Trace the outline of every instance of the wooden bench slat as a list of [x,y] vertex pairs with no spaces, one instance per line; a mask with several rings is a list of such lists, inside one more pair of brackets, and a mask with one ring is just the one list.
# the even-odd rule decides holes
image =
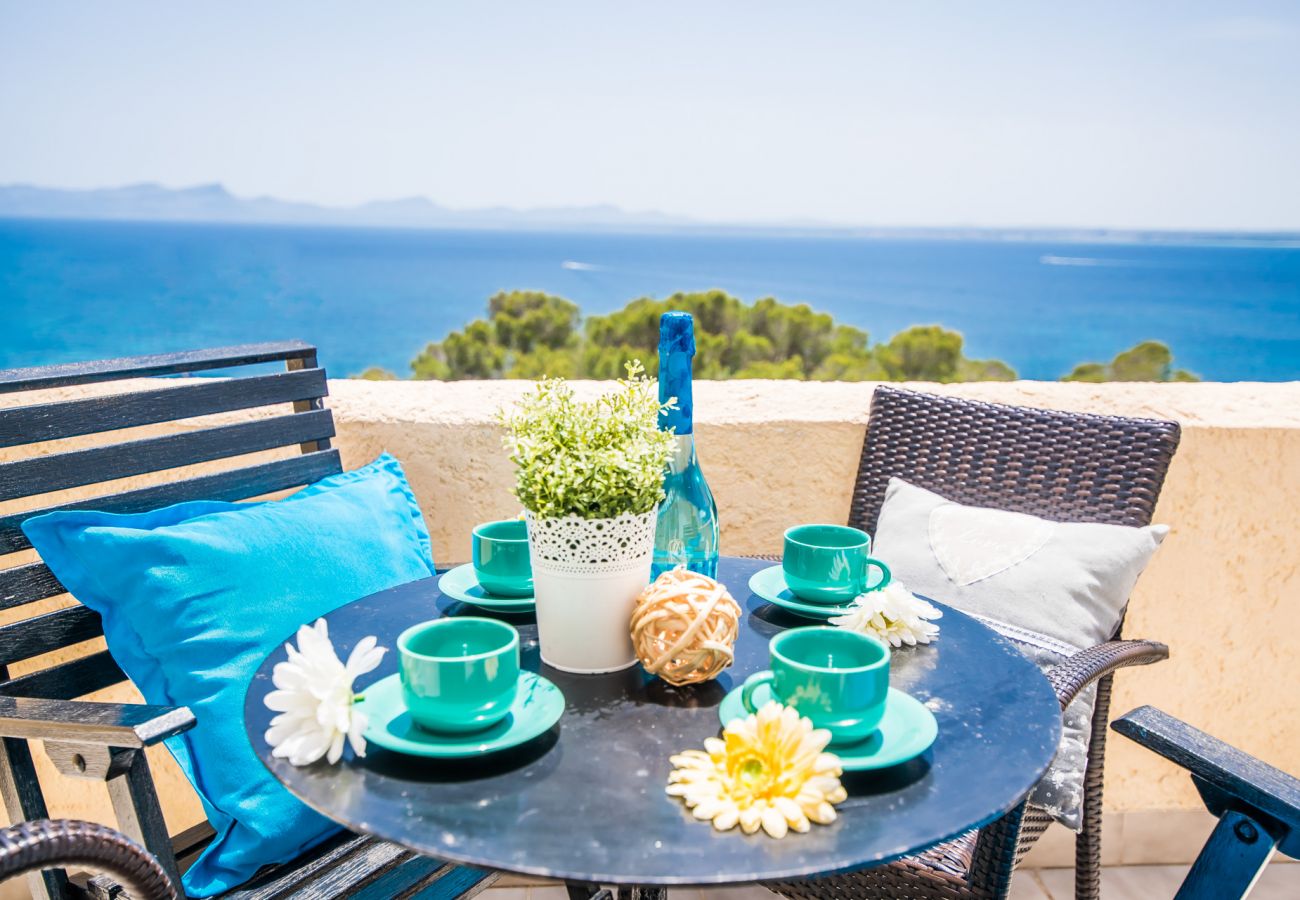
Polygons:
[[[422,891],[436,883],[455,867],[429,857],[412,854],[411,858],[395,866],[380,877],[362,886],[351,888],[347,900],[406,900],[410,897],[419,896]],[[304,895],[301,900],[308,900]]]
[[[58,509],[86,509],[113,512],[142,512],[185,501],[197,499],[235,501],[308,484],[342,471],[338,450],[330,449],[303,454],[299,456],[134,490],[0,517],[0,554],[30,548],[30,543],[21,530],[21,523],[28,518]],[[311,414],[295,414],[296,418]]]
[[417,858],[417,854],[395,844],[384,841],[373,841],[345,859],[336,862],[314,873],[314,877],[300,881],[293,890],[277,895],[285,900],[315,900],[322,897],[354,897],[357,891]]
[[126,677],[108,651],[104,650],[55,666],[0,682],[0,695],[48,699],[76,699],[98,690],[127,681]]
[[[497,880],[501,874],[465,865],[447,865],[438,870],[415,889],[396,896],[393,900],[452,900],[474,896]],[[356,900],[380,900],[381,895],[376,893],[373,897],[366,895],[359,896]]]
[[41,456],[0,465],[0,501],[9,500],[143,474],[326,438],[334,434],[332,412],[324,409],[290,414],[269,419],[215,427],[70,452]]
[[198,383],[0,410],[0,448],[104,432],[200,416],[325,397],[328,393],[323,369],[313,368],[289,372],[235,379],[205,379]]
[[258,343],[189,351],[45,366],[0,370],[0,393],[115,380],[124,378],[185,373],[279,361],[316,358],[316,347],[300,341]]
[[64,593],[66,590],[46,565],[40,562],[35,562],[0,570],[0,610],[11,608]]
[[[323,867],[310,863],[295,870],[291,881],[280,882],[263,890],[280,892],[255,895],[257,900],[317,900],[323,897],[346,897],[350,900],[446,900],[471,896],[497,879],[498,874],[473,867],[459,866],[421,855],[386,841],[372,840],[345,858],[331,856]],[[287,866],[291,869],[301,863],[301,859]],[[310,870],[307,878],[300,877],[305,870]],[[237,900],[249,900],[241,895]]]
[[347,897],[351,900],[396,900],[400,898],[420,898],[424,900],[445,900],[474,893],[476,886],[494,881],[497,874],[471,867],[457,866],[417,854],[395,844],[372,837],[345,832],[327,840],[284,865],[265,870],[241,887],[222,895],[222,900],[318,900],[322,898]]
[[0,666],[92,639],[104,635],[99,615],[85,606],[78,605],[32,617],[0,627]]
[[363,857],[374,848],[386,847],[390,849],[373,858],[378,863],[384,858],[393,859],[410,851],[366,835],[359,835],[345,831],[328,839],[286,864],[265,870],[241,887],[223,895],[223,900],[279,900],[304,885],[312,883],[315,878],[337,866],[345,865],[359,854]]
[[176,834],[172,838],[175,855],[179,857],[207,846],[215,835],[215,829],[205,820],[195,824]]

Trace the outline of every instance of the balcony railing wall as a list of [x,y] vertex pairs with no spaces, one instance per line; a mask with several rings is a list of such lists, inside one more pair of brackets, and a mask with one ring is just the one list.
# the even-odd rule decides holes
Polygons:
[[[1133,595],[1126,632],[1167,641],[1173,653],[1168,663],[1120,674],[1113,708],[1116,714],[1149,702],[1289,771],[1300,772],[1300,713],[1293,690],[1300,673],[1300,384],[1065,384],[1021,382],[914,387],[999,402],[1084,411],[1177,419],[1184,435],[1155,517],[1173,529]],[[697,384],[695,396],[700,457],[719,504],[724,554],[779,552],[783,528],[793,522],[843,522],[867,421],[872,385],[744,381]],[[470,528],[477,522],[518,513],[509,491],[513,475],[493,413],[528,388],[525,382],[440,383],[332,381],[329,402],[338,422],[338,446],[349,469],[388,449],[402,461],[426,514],[439,563],[468,559]],[[1179,862],[1191,859],[1211,826],[1185,774],[1126,741],[1110,742],[1106,796],[1108,815],[1107,862]],[[155,767],[165,770],[168,816],[175,831],[202,816],[197,803],[171,761],[155,756]],[[111,821],[106,798],[86,798],[80,782],[56,793],[55,813]],[[1068,841],[1058,834],[1034,852],[1041,864],[1068,862]],[[60,777],[51,770],[42,775],[51,785]]]

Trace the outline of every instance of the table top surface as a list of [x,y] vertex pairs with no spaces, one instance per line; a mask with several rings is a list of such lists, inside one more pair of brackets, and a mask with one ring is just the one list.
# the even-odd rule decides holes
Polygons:
[[[272,714],[264,705],[273,666],[285,657],[280,647],[261,666],[247,694],[245,717],[252,746],[274,776],[307,805],[356,831],[377,835],[433,857],[507,871],[604,884],[701,885],[780,879],[851,870],[908,855],[991,821],[1017,804],[1041,778],[1060,741],[1060,707],[1045,677],[1012,644],[970,617],[944,607],[940,637],[931,645],[895,650],[890,683],[925,702],[938,719],[938,739],[922,757],[889,770],[844,774],[848,796],[835,823],[776,841],[763,834],[719,833],[664,793],[672,755],[720,733],[717,706],[728,691],[768,665],[768,640],[784,628],[815,624],[782,611],[748,592],[748,577],[771,562],[723,557],[718,576],[744,609],[734,665],[713,682],[674,688],[638,666],[609,675],[572,675],[541,663],[533,616],[488,614],[441,595],[435,577],[410,583],[350,603],[328,616],[331,639],[342,659],[364,635],[375,634],[389,649],[404,627],[444,615],[492,615],[519,627],[523,666],[556,682],[566,697],[565,715],[550,732],[522,747],[476,760],[452,761],[408,758],[370,745],[365,758],[298,768],[272,756],[263,736]],[[397,653],[390,649],[379,668],[359,679],[358,690],[397,671]]]

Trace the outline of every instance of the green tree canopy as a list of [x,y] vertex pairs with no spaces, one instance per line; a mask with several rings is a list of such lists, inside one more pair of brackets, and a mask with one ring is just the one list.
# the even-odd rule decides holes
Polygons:
[[1062,381],[1095,382],[1190,382],[1199,381],[1198,377],[1185,370],[1173,368],[1173,355],[1169,347],[1161,342],[1148,340],[1120,353],[1109,364],[1091,362],[1078,365]]
[[461,380],[510,377],[533,378],[546,374],[575,377],[577,373],[569,359],[577,348],[580,313],[577,305],[561,297],[534,291],[499,292],[488,300],[488,319],[476,319],[461,330],[452,332],[443,341],[430,344],[410,363],[415,379]]
[[659,319],[668,310],[690,311],[696,323],[695,375],[704,379],[771,378],[826,380],[1012,380],[1016,373],[1003,362],[965,359],[962,335],[935,325],[914,327],[894,336],[887,344],[873,346],[864,330],[843,324],[805,304],[789,305],[769,297],[750,305],[720,290],[676,294],[665,299],[639,298],[617,312],[580,319],[579,307],[566,299],[536,291],[502,292],[489,299],[488,315],[429,345],[411,364],[416,379],[536,378],[544,375],[609,379],[620,377],[627,359],[642,359],[651,374],[656,374]]
[[[966,358],[962,334],[936,324],[912,326],[873,346],[866,331],[843,323],[804,304],[785,304],[770,296],[749,305],[721,290],[679,293],[664,299],[645,297],[630,301],[622,310],[583,319],[578,306],[567,299],[540,291],[502,291],[489,299],[486,318],[477,319],[425,348],[410,365],[415,379],[461,380],[558,376],[569,378],[615,379],[622,376],[625,361],[639,358],[652,376],[657,373],[658,320],[668,310],[684,310],[694,315],[696,330],[695,376],[705,379],[754,378],[856,381],[864,380],[958,382],[1015,380],[1016,372],[1003,361]],[[1077,365],[1064,381],[1197,381],[1196,375],[1173,367],[1173,356],[1167,344],[1145,340],[1106,363],[1089,362]],[[358,378],[393,379],[393,373],[372,366]]]

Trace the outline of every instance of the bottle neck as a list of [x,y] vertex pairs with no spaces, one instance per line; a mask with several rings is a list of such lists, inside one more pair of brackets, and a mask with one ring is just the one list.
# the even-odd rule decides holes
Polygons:
[[665,430],[671,427],[678,436],[691,435],[693,431],[692,360],[693,354],[685,352],[666,352],[660,351],[659,398],[661,404],[672,398],[676,399],[675,409],[660,412],[659,428]]
[[696,460],[696,449],[693,434],[675,434],[673,456],[669,464],[669,471],[675,473],[681,473],[690,467]]

